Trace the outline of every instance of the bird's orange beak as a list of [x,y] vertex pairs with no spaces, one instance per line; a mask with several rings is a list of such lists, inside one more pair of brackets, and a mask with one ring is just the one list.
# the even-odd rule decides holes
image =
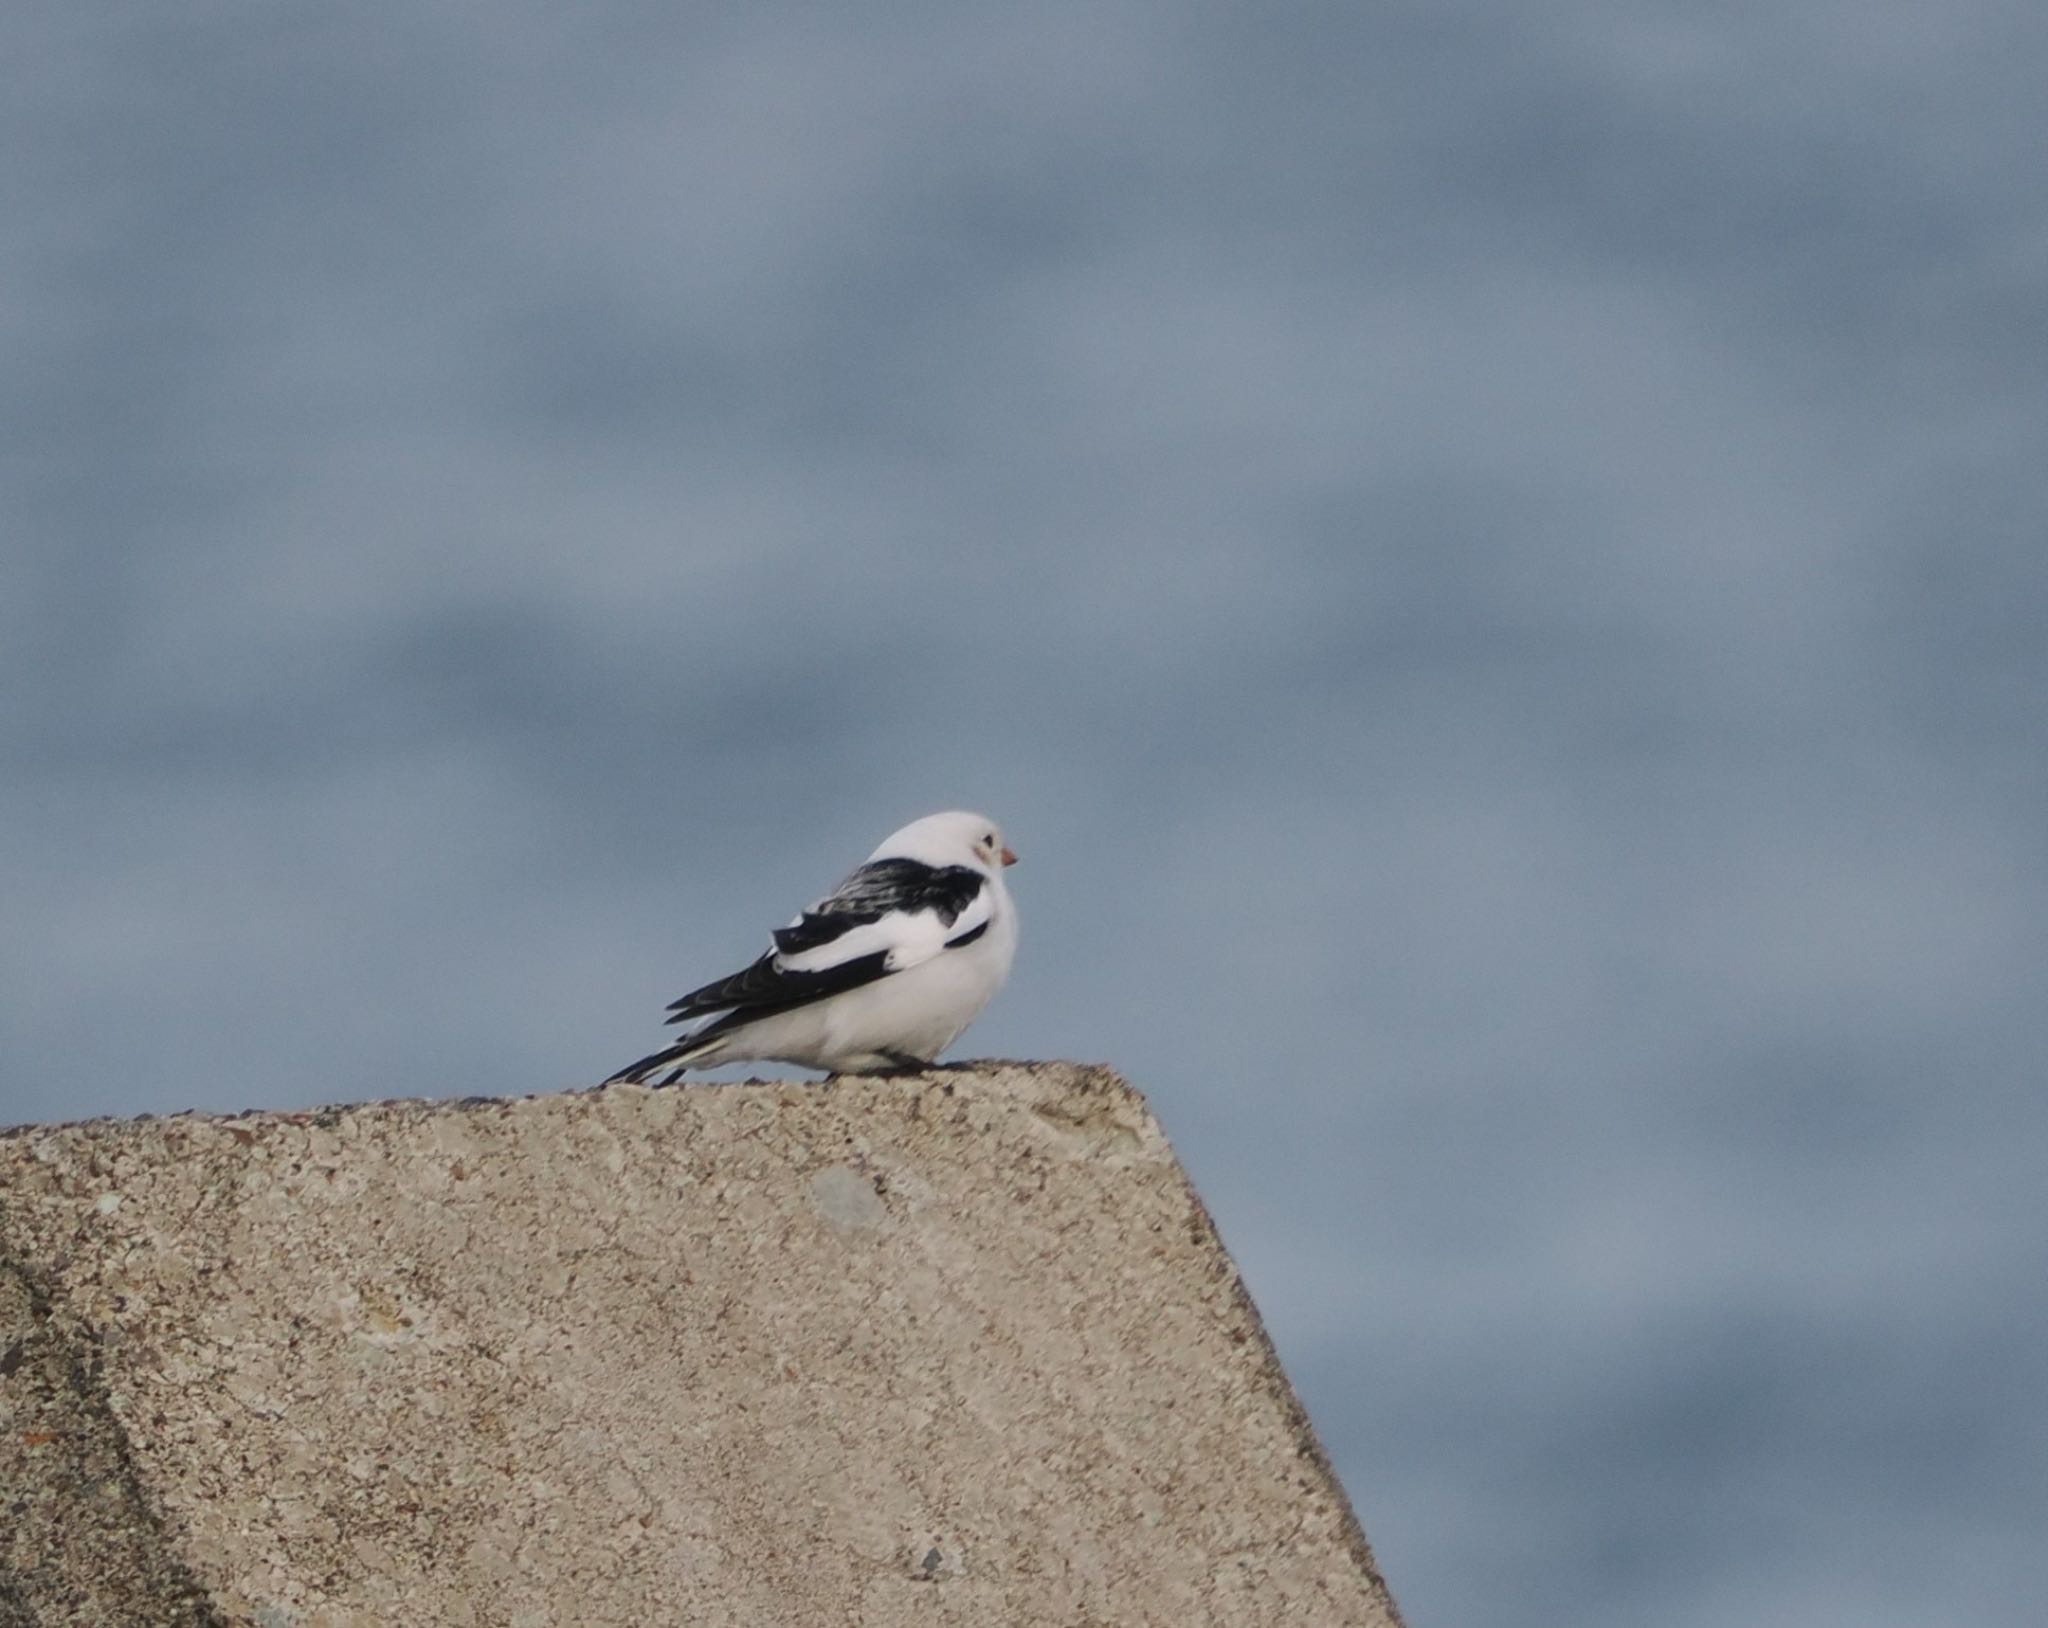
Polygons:
[[1012,866],[1018,862],[1016,854],[1006,846],[1001,852],[1000,859],[1004,867]]

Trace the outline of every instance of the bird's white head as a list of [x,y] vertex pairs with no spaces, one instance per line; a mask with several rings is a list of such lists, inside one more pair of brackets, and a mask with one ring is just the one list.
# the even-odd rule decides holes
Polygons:
[[1006,846],[1000,828],[984,815],[962,811],[948,811],[925,816],[892,833],[870,856],[871,860],[905,858],[936,866],[968,865],[992,874],[1016,862],[1016,855]]

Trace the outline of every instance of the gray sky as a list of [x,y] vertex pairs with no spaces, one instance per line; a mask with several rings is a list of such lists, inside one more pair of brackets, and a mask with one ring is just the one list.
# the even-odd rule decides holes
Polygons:
[[1147,1091],[1210,1199],[1413,1621],[1602,1627],[2037,1622],[2048,1516],[2045,698],[2048,694],[2048,220],[2039,135],[2048,14],[2016,5],[1178,7],[1147,1],[995,8],[124,4],[89,2],[0,18],[0,897],[0,1120],[582,1086],[649,1049],[668,998],[734,965],[897,823],[941,805],[985,807],[1023,853],[1019,971],[963,1053],[1110,1060]]

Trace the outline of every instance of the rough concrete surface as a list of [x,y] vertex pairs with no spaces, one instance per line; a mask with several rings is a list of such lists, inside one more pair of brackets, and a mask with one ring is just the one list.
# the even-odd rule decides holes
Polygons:
[[622,1625],[1391,1625],[1399,1621],[1358,1526],[1282,1375],[1234,1269],[1142,1098],[1107,1071],[1070,1065],[985,1065],[913,1076],[360,1106],[300,1114],[98,1122],[0,1133],[0,1627],[235,1624],[263,1628]]

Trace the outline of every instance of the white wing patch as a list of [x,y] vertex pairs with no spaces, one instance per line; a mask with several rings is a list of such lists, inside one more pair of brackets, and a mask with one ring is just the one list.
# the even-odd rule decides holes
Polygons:
[[[944,951],[950,941],[988,925],[993,912],[992,890],[984,885],[949,926],[933,909],[887,912],[874,922],[851,928],[829,943],[794,952],[777,952],[775,965],[790,972],[821,972],[876,952],[885,952],[887,971],[895,973],[931,960]],[[794,918],[792,927],[804,918]]]

